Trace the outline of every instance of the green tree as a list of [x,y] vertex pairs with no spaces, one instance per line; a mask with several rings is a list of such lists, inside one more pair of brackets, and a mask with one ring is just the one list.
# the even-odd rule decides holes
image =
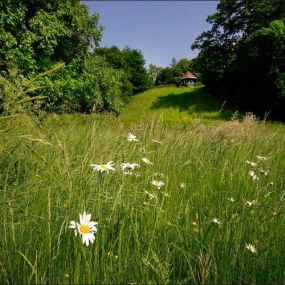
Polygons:
[[79,0],[65,0],[67,1],[53,0],[38,1],[32,0],[6,0],[0,2],[0,66],[1,70],[6,70],[11,66],[16,66],[26,74],[45,70],[49,68],[59,61],[67,63],[76,57],[85,56],[93,46],[97,46],[101,38],[102,27],[98,23],[99,15],[89,15],[87,7]]
[[145,67],[145,60],[140,50],[134,49],[127,47],[122,50],[115,46],[109,48],[105,47],[103,48],[96,48],[95,53],[99,55],[104,56],[107,62],[114,68],[118,69],[122,69],[125,73],[127,81],[126,80],[124,85],[126,94],[130,95],[135,94],[139,92],[145,91],[147,89],[151,86],[151,79]]
[[201,74],[202,80],[211,90],[229,100],[238,104],[238,106],[249,110],[254,110],[262,114],[266,111],[272,111],[276,113],[285,112],[281,107],[284,102],[284,77],[285,67],[283,63],[285,56],[284,31],[285,11],[285,2],[277,0],[221,0],[217,7],[217,13],[208,17],[208,21],[212,26],[211,30],[202,33],[196,40],[192,46],[193,49],[198,48],[200,52],[196,60],[194,65]]

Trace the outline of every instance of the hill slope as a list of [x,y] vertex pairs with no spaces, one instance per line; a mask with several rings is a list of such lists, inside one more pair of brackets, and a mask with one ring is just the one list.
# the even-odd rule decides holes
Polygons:
[[200,119],[205,123],[216,121],[227,120],[231,117],[232,113],[231,111],[223,110],[222,104],[208,94],[207,93],[204,87],[163,87],[161,88],[154,88],[142,93],[136,95],[131,98],[131,102],[126,107],[120,116],[121,120],[126,123],[130,123],[147,120],[151,117],[161,117],[166,124],[181,123],[187,123],[194,119]]

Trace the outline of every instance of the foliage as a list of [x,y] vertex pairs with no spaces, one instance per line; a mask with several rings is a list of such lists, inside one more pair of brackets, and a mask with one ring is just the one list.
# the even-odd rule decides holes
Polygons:
[[104,57],[109,64],[114,68],[118,69],[122,69],[125,73],[125,80],[124,82],[125,94],[132,95],[144,91],[149,88],[151,84],[151,80],[144,65],[145,65],[145,61],[141,51],[127,47],[122,50],[115,46],[108,48],[107,47],[101,48],[96,48],[95,53]]
[[179,79],[182,73],[183,73],[189,70],[194,71],[193,66],[193,60],[189,60],[185,58],[181,59],[178,62],[177,60],[173,58],[171,63],[169,67],[163,68],[162,67],[156,78],[156,83],[157,85],[162,84],[166,85],[167,84],[179,84]]
[[[39,101],[43,100],[47,98],[47,96],[39,95],[35,95],[35,91],[45,88],[39,84],[39,83],[43,77],[49,76],[63,67],[63,64],[58,64],[51,69],[43,73],[41,73],[31,79],[26,78],[16,69],[8,69],[7,75],[0,75],[0,113],[4,115],[4,116],[27,113],[35,113],[39,112],[41,105]],[[30,96],[28,95],[33,94]]]
[[[135,125],[130,129],[125,128],[112,116],[52,115],[45,119],[40,129],[33,125],[29,116],[0,120],[0,222],[1,226],[0,245],[0,284],[131,284],[284,284],[285,213],[284,203],[285,151],[284,125],[271,129],[266,125],[247,119],[242,122],[231,121],[215,127],[198,124],[184,128],[176,126],[170,130],[155,122]],[[94,245],[85,246],[69,227],[69,221],[78,219],[83,210],[92,214],[92,220],[99,222]],[[92,172],[90,163],[103,163],[111,160],[115,162],[116,172],[108,175]],[[271,156],[268,160],[259,162],[254,169],[260,179],[253,181],[248,172],[252,168],[244,161],[255,160],[257,155]],[[123,162],[138,162],[142,166],[132,175],[123,175],[119,165]],[[129,130],[136,134],[140,142],[132,144],[125,141]],[[166,184],[159,190],[149,183],[152,179],[163,180]],[[153,162],[152,166],[142,165],[141,159],[144,155]],[[249,252],[245,246],[249,243],[256,247],[257,253]],[[270,170],[269,175],[259,174],[259,169]],[[162,144],[153,144],[152,139],[160,140]],[[211,222],[216,218],[221,221],[220,225]],[[143,145],[147,152],[139,151]],[[251,207],[246,203],[254,201]],[[186,185],[181,188],[182,181]]]
[[23,0],[8,0],[0,2],[0,68],[7,71],[10,66],[16,66],[26,74],[45,70],[50,68],[56,63],[62,61],[67,63],[76,57],[84,56],[89,52],[90,46],[97,46],[101,38],[102,27],[98,23],[99,16],[95,15],[89,16],[87,7],[78,0],[56,1],[49,0],[45,1]]
[[265,111],[271,111],[274,113],[284,114],[285,100],[284,94],[283,75],[285,71],[285,66],[283,63],[285,55],[285,30],[284,26],[285,18],[285,2],[277,0],[256,0],[252,1],[242,0],[237,1],[227,0],[221,0],[217,7],[217,13],[208,17],[208,21],[212,26],[212,30],[202,33],[191,47],[201,49],[194,67],[200,71],[203,82],[213,91],[232,102],[236,102],[238,106],[243,108],[256,111],[262,114]]
[[117,114],[121,109],[125,100],[122,96],[122,80],[124,76],[123,71],[112,68],[110,68],[103,58],[94,54],[92,54],[82,59],[75,59],[61,72],[57,74],[52,78],[42,81],[47,88],[41,92],[50,98],[45,106],[45,109],[50,111],[77,112],[92,113],[90,112],[101,112],[105,111]]

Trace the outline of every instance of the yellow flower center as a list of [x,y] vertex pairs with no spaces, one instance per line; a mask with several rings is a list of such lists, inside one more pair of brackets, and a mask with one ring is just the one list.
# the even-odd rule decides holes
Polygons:
[[80,230],[80,232],[85,234],[90,233],[90,229],[88,225],[81,225]]
[[107,165],[101,165],[101,169],[106,170],[108,169]]

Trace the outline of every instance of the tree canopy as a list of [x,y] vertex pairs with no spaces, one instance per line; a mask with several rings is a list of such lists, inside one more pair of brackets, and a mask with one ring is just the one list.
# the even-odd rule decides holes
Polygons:
[[193,49],[199,49],[200,52],[195,62],[195,68],[200,72],[202,80],[212,91],[233,103],[235,103],[237,107],[255,111],[260,114],[267,112],[280,115],[284,110],[285,88],[285,67],[284,63],[285,55],[285,2],[278,0],[221,0],[217,7],[217,12],[213,15],[209,16],[207,20],[212,26],[211,30],[202,33],[196,40],[192,46]]

